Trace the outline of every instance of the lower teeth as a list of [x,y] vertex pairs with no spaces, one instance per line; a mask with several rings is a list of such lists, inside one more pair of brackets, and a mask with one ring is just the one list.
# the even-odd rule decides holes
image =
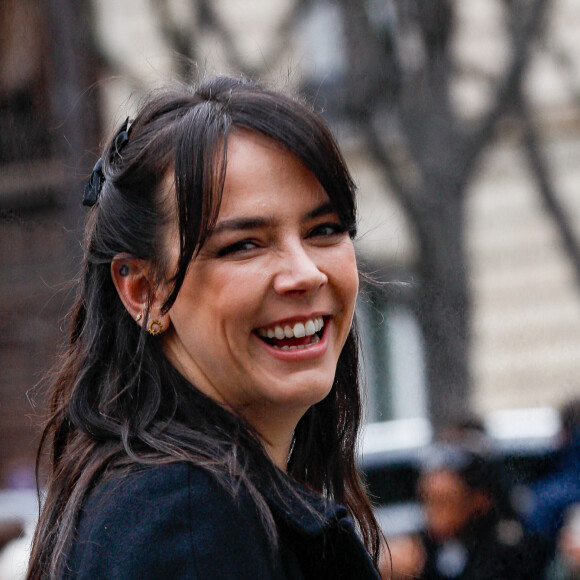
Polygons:
[[316,344],[320,342],[320,337],[319,339],[318,335],[314,335],[310,343],[308,344],[303,345],[291,346],[286,345],[279,347],[274,345],[274,349],[275,348],[286,351],[304,349],[308,347]]

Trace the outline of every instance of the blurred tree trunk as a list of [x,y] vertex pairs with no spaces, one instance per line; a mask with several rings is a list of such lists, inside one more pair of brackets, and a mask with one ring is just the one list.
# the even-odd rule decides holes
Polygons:
[[[367,3],[356,0],[340,0],[343,9],[351,73],[350,109],[360,125],[365,140],[382,170],[385,178],[404,209],[419,242],[416,309],[425,342],[430,414],[436,428],[469,408],[471,383],[469,365],[470,339],[470,295],[464,231],[467,188],[482,151],[494,139],[497,122],[517,109],[523,81],[533,45],[540,34],[548,0],[512,0],[505,3],[505,16],[510,37],[510,61],[502,76],[492,82],[493,102],[479,118],[466,120],[451,100],[451,84],[458,65],[450,48],[452,35],[455,31],[455,3],[449,0],[412,0],[393,2],[398,19],[381,27],[369,17]],[[405,54],[400,36],[421,41],[414,55]],[[393,79],[392,70],[398,71],[398,77]]]

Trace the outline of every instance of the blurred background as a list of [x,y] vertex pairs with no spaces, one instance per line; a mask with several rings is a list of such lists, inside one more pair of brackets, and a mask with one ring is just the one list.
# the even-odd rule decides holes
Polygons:
[[173,78],[195,79],[207,74],[241,74],[304,94],[327,119],[339,140],[359,188],[360,224],[357,250],[361,268],[379,283],[363,286],[358,307],[366,370],[369,422],[412,420],[435,430],[472,411],[484,417],[520,408],[555,408],[580,392],[580,2],[567,0],[1,0],[0,19],[0,489],[33,488],[34,459],[43,409],[42,379],[53,362],[67,331],[66,311],[73,297],[70,284],[79,268],[83,218],[82,188],[97,158],[100,144],[133,110],[143,92]]

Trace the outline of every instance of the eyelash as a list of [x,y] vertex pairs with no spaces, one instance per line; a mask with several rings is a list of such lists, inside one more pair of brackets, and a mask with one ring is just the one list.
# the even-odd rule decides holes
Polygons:
[[[221,249],[217,253],[217,257],[222,257],[236,253],[241,252],[248,251],[257,247],[256,243],[249,240],[243,240],[227,246]],[[246,247],[251,245],[251,248]]]
[[[325,237],[335,235],[339,235],[345,233],[346,229],[342,224],[334,222],[330,222],[317,225],[312,231],[308,237],[314,237],[318,236]],[[321,232],[325,229],[326,233]]]

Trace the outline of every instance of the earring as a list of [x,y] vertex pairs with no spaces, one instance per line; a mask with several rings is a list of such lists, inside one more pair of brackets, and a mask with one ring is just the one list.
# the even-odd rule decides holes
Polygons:
[[154,336],[159,334],[163,332],[164,328],[162,322],[156,319],[154,319],[149,323],[148,330],[149,333]]
[[142,317],[142,313],[138,313],[136,317],[136,321],[138,322],[141,321]]

